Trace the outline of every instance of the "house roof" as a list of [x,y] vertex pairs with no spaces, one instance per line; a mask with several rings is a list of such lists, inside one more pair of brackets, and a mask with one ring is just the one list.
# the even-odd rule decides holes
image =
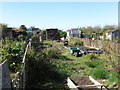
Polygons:
[[102,33],[92,33],[92,35],[102,35]]
[[1,29],[12,29],[12,27],[4,27]]
[[80,30],[77,28],[72,28],[66,31],[69,32],[75,30]]
[[5,31],[9,32],[7,31],[11,32],[13,29],[10,27],[5,27],[0,30]]
[[51,29],[46,29],[46,31],[54,31],[52,30],[58,31],[58,28],[49,28]]
[[110,30],[106,31],[106,33],[111,33],[112,31],[113,30]]
[[71,30],[67,30],[67,32],[71,32]]

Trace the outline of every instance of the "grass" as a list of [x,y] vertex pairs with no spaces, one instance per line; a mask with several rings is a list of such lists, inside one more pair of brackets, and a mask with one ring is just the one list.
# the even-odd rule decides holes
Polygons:
[[120,76],[115,72],[111,72],[110,76],[109,77],[108,81],[111,85],[111,83],[119,82],[120,84]]
[[[84,55],[81,57],[75,57],[71,55],[70,54],[70,53],[69,49],[63,48],[64,52],[61,54],[64,55],[72,61],[65,61],[59,60],[58,62],[66,63],[69,65],[66,67],[65,68],[69,68],[66,70],[69,70],[67,71],[72,73],[69,75],[74,76],[74,75],[76,76],[81,74],[84,75],[89,75],[93,76],[97,79],[107,79],[109,78],[109,80],[108,79],[109,83],[111,79],[110,80],[110,76],[112,78],[115,78],[116,80],[116,75],[111,75],[112,71],[110,73],[109,70],[103,69],[105,67],[111,67],[111,66],[106,58],[106,54],[99,54],[101,55],[93,54],[95,55],[91,54]],[[94,75],[92,74],[85,74],[91,71],[94,71]],[[97,74],[101,75],[97,77],[98,76],[94,76],[97,75]],[[99,73],[99,69],[101,72],[102,73]],[[64,65],[62,67],[64,68]],[[118,80],[114,81],[117,82],[117,81]]]
[[84,45],[83,41],[80,40],[82,39],[75,37],[70,37],[68,44],[70,45],[77,46],[75,45],[83,46]]
[[[61,79],[62,77],[60,84],[59,82],[55,84],[55,83],[56,82],[52,79],[49,80],[51,81],[47,81],[43,84],[43,86],[48,87],[64,87],[65,89],[66,85],[66,79],[67,77],[76,76],[85,75],[89,76],[89,75],[94,77],[96,79],[107,79],[108,83],[109,82],[114,79],[116,80],[113,82],[117,82],[116,79],[116,75],[112,74],[111,75],[111,71],[103,68],[104,67],[109,67],[109,63],[108,62],[105,58],[105,55],[103,54],[100,55],[92,54],[83,55],[82,57],[77,57],[70,55],[70,50],[64,47],[62,43],[59,43],[55,41],[44,41],[44,43],[49,43],[53,44],[54,47],[61,51],[61,56],[60,54],[58,58],[52,58],[54,59],[50,60],[50,66],[48,67],[52,68],[49,70],[53,70],[52,72],[48,74],[48,76],[53,77],[53,76],[56,77],[60,76]],[[55,53],[53,52],[50,57],[53,56],[54,56]],[[53,74],[57,74],[59,76],[57,76]],[[52,82],[51,80],[53,80]],[[50,52],[51,54],[51,51]]]
[[90,74],[96,79],[108,79],[109,75],[109,70],[101,68],[97,68]]
[[86,61],[85,64],[86,65],[89,67],[93,68],[98,67],[100,63],[99,62],[91,61]]

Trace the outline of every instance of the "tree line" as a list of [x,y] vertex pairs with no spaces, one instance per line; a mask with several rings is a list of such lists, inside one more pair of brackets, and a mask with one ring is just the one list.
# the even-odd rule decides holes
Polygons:
[[91,27],[93,26],[81,27],[80,30],[84,33],[104,33],[108,30],[113,30],[118,29],[118,26],[116,25],[106,25],[102,27],[98,25],[99,26],[95,26]]

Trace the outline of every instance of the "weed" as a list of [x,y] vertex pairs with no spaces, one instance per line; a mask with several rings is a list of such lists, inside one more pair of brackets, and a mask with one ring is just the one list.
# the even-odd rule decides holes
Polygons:
[[105,69],[100,68],[96,68],[95,71],[94,69],[92,73],[91,73],[94,78],[99,79],[107,79],[109,76],[109,71]]

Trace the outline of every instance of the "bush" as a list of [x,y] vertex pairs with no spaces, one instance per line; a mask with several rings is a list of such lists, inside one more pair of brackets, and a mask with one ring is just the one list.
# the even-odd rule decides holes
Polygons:
[[107,79],[109,76],[109,71],[105,69],[100,68],[96,68],[92,73],[92,76],[97,79]]
[[25,47],[26,46],[26,42],[24,41],[10,40],[6,38],[7,39],[5,39],[1,41],[5,44],[2,45],[2,61],[7,60],[9,61],[9,65],[11,73],[12,72],[16,72],[20,69],[21,61],[22,63],[22,58],[21,57],[23,56]]

